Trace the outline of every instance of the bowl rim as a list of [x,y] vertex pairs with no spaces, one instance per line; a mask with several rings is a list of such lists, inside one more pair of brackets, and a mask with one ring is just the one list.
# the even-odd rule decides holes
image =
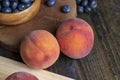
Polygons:
[[1,14],[4,15],[2,14],[7,15],[13,15],[23,13],[30,9],[33,5],[35,5],[36,2],[40,0],[34,0],[34,2],[27,8],[21,11],[13,13],[8,13],[0,12],[0,16]]

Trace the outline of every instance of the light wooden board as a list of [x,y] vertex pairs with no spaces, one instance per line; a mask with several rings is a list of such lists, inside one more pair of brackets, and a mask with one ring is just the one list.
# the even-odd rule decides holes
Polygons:
[[21,72],[21,71],[30,73],[34,75],[40,80],[75,80],[64,76],[53,73],[45,70],[38,70],[32,69],[27,66],[24,64],[10,59],[0,56],[0,80],[5,80],[6,77],[11,74],[15,72]]

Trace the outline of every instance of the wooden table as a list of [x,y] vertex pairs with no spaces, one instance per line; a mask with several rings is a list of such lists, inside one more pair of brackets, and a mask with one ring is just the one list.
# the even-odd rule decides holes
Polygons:
[[[90,14],[89,15],[87,14],[79,15],[78,17],[82,18],[88,22],[93,28],[95,35],[95,42],[94,47],[91,53],[86,57],[81,59],[75,60],[69,58],[61,54],[59,59],[54,65],[47,69],[49,71],[53,72],[66,76],[73,78],[77,80],[120,80],[120,0],[98,0],[98,8]],[[22,61],[19,55],[12,54],[12,53],[0,47],[0,55],[14,59],[20,61]]]

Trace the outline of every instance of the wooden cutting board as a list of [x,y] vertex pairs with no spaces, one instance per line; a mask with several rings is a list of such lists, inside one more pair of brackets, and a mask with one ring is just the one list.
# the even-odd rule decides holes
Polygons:
[[[0,25],[0,45],[9,50],[14,52],[18,52],[19,50],[19,46],[21,42],[24,38],[24,36],[25,36],[30,33],[30,32],[34,30],[43,29],[48,31],[52,33],[53,35],[56,31],[56,30],[61,23],[62,22],[67,19],[71,18],[75,18],[77,16],[76,5],[76,1],[74,0],[56,0],[56,5],[52,7],[49,7],[45,5],[46,0],[41,0],[41,5],[39,11],[35,17],[26,23],[20,25],[10,26]],[[65,5],[67,5],[71,6],[71,12],[69,13],[65,13],[61,12],[61,7]]]
[[70,78],[60,75],[54,73],[44,70],[38,70],[32,69],[28,67],[24,64],[10,59],[0,56],[0,80],[5,80],[6,77],[11,74],[15,72],[17,72],[21,71],[30,73],[34,75],[40,80],[75,80],[71,78]]

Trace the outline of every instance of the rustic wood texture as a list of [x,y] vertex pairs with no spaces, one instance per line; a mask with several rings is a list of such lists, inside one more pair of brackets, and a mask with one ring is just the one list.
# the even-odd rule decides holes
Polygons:
[[[120,0],[98,0],[98,8],[90,14],[79,15],[78,17],[80,17],[87,21],[92,27],[94,31],[95,35],[95,42],[94,47],[90,54],[86,57],[82,59],[74,60],[67,57],[62,54],[61,54],[59,59],[54,65],[47,69],[49,71],[50,71],[66,76],[73,78],[74,78],[77,80],[120,80]],[[22,61],[18,54],[17,55],[11,54],[11,57],[10,54],[10,53],[2,48],[0,50],[3,53],[0,55],[5,56],[14,59],[19,60],[17,61]]]
[[[21,42],[27,34],[34,30],[43,29],[48,31],[52,33],[55,33],[57,28],[61,23],[62,22],[67,19],[70,18],[75,18],[77,16],[76,7],[76,1],[74,0],[66,0],[60,1],[62,0],[57,0],[56,5],[53,7],[49,7],[45,5],[46,0],[41,0],[41,4],[39,5],[41,5],[39,11],[35,17],[33,19],[26,23],[18,25],[12,26],[4,26],[0,25],[0,27],[3,27],[1,28],[0,29],[0,45],[1,45],[5,48],[9,49],[11,51],[17,52],[19,51],[19,47]],[[71,12],[66,14],[61,12],[61,10],[60,10],[63,5],[67,5],[66,4],[71,6],[71,10],[72,10]],[[40,3],[40,1],[39,0],[34,0],[39,2],[36,3]],[[1,19],[1,15],[0,18]],[[1,20],[0,21],[1,23]]]
[[59,75],[45,70],[35,70],[28,67],[24,64],[10,59],[3,57],[0,56],[0,80],[4,80],[10,75],[16,72],[27,72],[34,75],[35,76],[40,80],[57,80],[55,79],[60,80],[74,80],[74,79]]

